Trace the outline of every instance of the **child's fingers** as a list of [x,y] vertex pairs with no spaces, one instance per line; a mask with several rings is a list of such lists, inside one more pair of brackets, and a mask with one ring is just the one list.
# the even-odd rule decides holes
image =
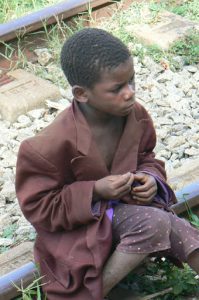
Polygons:
[[118,199],[124,196],[130,192],[131,188],[131,187],[126,185],[122,187],[117,190],[117,197]]
[[130,190],[131,189],[127,188],[121,191],[119,191],[118,196],[118,198],[120,198],[128,194],[129,194]]
[[127,185],[131,186],[133,184],[134,180],[134,174],[132,173],[130,173],[131,175],[127,183]]
[[134,192],[138,192],[138,193],[142,192],[146,192],[153,188],[156,189],[156,185],[147,183],[144,184],[139,186],[134,187],[132,190]]
[[[131,173],[130,172],[125,174],[124,174],[120,176],[119,176],[115,179],[114,186],[116,189],[121,187],[125,185],[128,185],[128,183],[131,177]],[[130,187],[130,184],[129,185]]]
[[132,199],[136,201],[140,201],[142,204],[142,202],[145,203],[150,203],[156,195],[157,194],[156,190],[149,190],[151,191],[140,193],[132,193]]
[[134,176],[134,180],[138,181],[142,183],[144,183],[146,180],[145,181],[146,175],[145,173],[135,173]]
[[141,193],[137,194],[134,194],[132,195],[133,199],[141,201],[149,201],[146,199],[150,199],[152,198],[157,194],[155,193],[151,193],[150,195],[147,193]]
[[[157,190],[157,183],[154,177],[150,176],[146,174],[144,174],[142,180],[142,183],[141,180],[140,181],[142,184],[139,186],[134,187],[133,190],[135,192],[143,192],[147,191],[151,189]],[[139,176],[135,176],[135,181],[136,179]],[[142,177],[141,175],[140,177]]]

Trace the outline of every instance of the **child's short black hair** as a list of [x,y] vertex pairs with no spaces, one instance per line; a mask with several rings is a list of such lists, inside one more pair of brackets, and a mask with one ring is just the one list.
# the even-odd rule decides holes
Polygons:
[[63,71],[71,86],[75,85],[79,85],[85,87],[92,88],[96,82],[100,80],[101,72],[104,70],[109,70],[116,67],[120,64],[126,61],[131,55],[128,49],[120,40],[109,33],[101,29],[93,28],[86,28],[76,33],[67,40],[64,44],[61,53],[61,64]]

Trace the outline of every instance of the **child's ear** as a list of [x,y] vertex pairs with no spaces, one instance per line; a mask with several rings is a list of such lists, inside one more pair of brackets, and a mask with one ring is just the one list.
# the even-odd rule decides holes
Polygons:
[[80,102],[85,103],[88,101],[87,93],[85,88],[77,85],[74,85],[72,88],[72,92],[74,97],[76,101]]

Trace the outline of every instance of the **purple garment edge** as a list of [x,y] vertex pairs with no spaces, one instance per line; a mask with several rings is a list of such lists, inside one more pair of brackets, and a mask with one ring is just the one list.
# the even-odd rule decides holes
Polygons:
[[[165,205],[165,201],[167,205],[168,205],[171,194],[170,190],[162,180],[162,179],[150,172],[146,171],[142,171],[142,173],[144,173],[148,174],[152,176],[156,179],[158,187],[157,195],[155,196],[153,201],[157,203],[162,203],[163,201]],[[112,222],[113,214],[113,207],[120,201],[118,200],[110,200],[109,202],[109,206],[107,210],[106,209],[106,213],[111,222]],[[133,186],[136,184],[134,183],[131,185]]]

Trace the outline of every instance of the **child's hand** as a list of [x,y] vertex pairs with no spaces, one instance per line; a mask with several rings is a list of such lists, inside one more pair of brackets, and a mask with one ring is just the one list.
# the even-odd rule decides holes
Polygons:
[[121,175],[112,175],[108,176],[96,181],[95,183],[94,190],[94,194],[101,197],[105,199],[118,199],[122,197],[131,191],[131,186],[134,180],[134,174],[133,174],[129,172],[128,173]]
[[134,180],[139,182],[142,185],[132,188],[131,193],[132,199],[135,200],[136,204],[145,205],[150,204],[157,193],[157,183],[154,177],[145,173],[140,173],[134,174]]

